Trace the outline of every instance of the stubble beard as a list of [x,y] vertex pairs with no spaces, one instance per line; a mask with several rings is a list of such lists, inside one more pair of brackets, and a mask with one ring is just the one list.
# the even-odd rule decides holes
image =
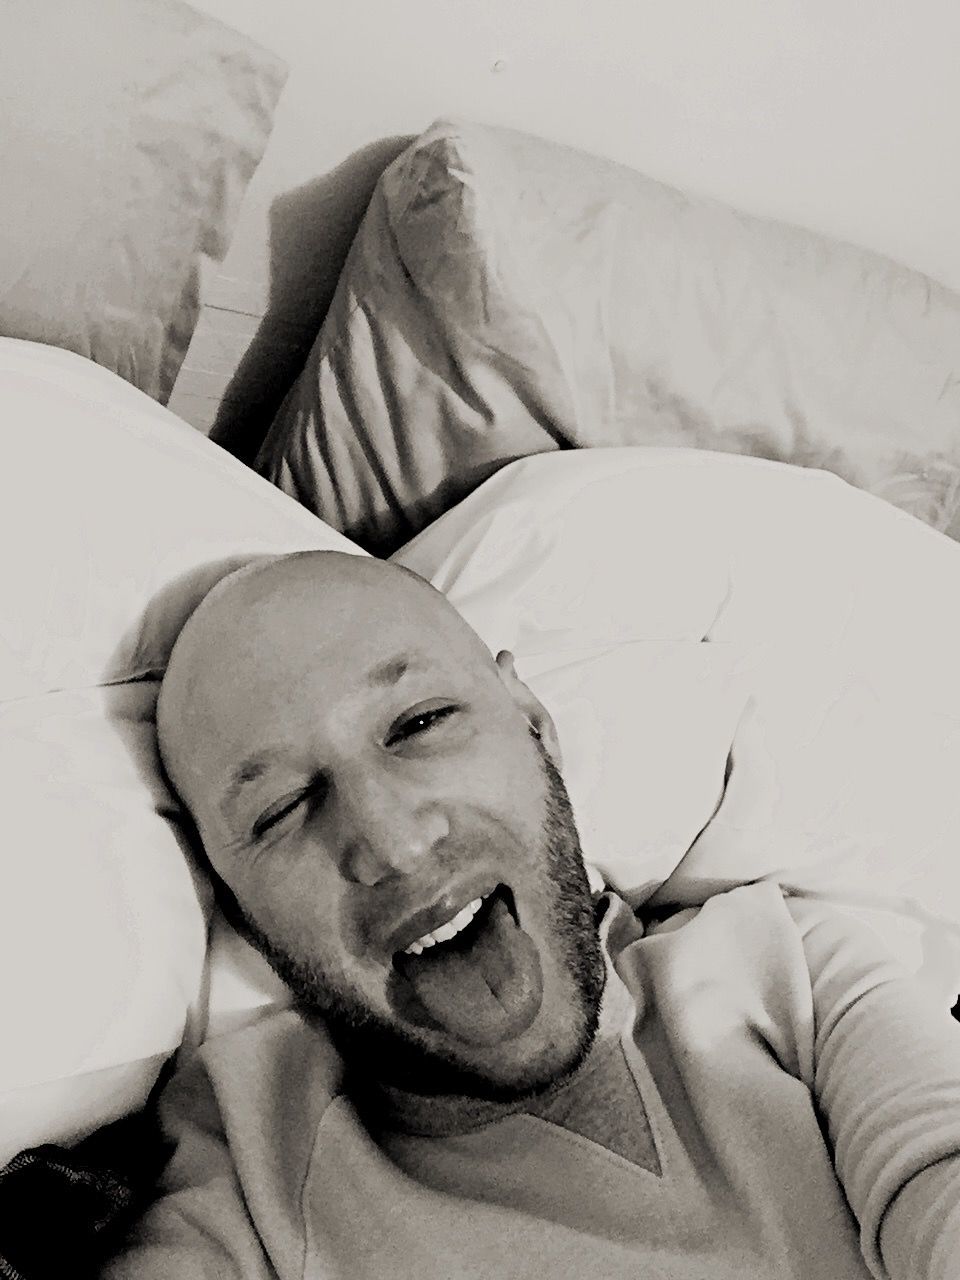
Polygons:
[[492,1080],[455,1054],[425,1046],[412,1032],[379,1016],[350,993],[339,990],[309,961],[292,955],[267,936],[248,917],[235,921],[294,994],[306,1014],[321,1015],[326,1030],[348,1068],[375,1076],[378,1084],[427,1096],[459,1094],[487,1102],[509,1103],[540,1094],[575,1072],[585,1059],[596,1035],[606,972],[595,919],[592,898],[573,812],[563,780],[539,739],[534,737],[546,783],[546,801],[542,835],[544,874],[553,889],[553,941],[560,967],[571,978],[578,1032],[562,1058],[525,1064],[509,1082]]

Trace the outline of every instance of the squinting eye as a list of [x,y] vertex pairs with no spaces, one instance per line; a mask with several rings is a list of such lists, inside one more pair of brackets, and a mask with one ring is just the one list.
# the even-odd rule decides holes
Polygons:
[[451,705],[427,710],[403,721],[389,736],[387,740],[387,745],[393,745],[397,742],[428,731],[441,721],[453,714],[458,709]]
[[289,800],[283,802],[276,808],[267,810],[254,824],[252,831],[254,838],[258,839],[297,809],[304,799],[304,795],[299,795]]

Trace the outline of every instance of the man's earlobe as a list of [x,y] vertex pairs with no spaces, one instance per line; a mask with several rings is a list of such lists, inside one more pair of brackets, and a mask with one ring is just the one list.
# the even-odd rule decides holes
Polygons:
[[558,770],[562,768],[563,759],[559,738],[554,721],[544,707],[538,702],[539,712],[537,716],[528,718],[532,734],[541,742],[544,749]]

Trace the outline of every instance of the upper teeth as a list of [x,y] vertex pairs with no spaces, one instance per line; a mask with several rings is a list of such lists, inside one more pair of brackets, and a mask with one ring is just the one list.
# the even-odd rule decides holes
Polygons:
[[405,953],[412,954],[421,954],[423,950],[436,944],[451,939],[464,929],[476,914],[483,902],[483,897],[478,897],[465,906],[450,920],[433,931],[425,934],[404,948]]

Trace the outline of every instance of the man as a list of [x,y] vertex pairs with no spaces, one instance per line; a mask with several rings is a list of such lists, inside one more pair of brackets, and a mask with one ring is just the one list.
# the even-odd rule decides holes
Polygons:
[[157,710],[163,764],[192,819],[227,911],[294,990],[300,1006],[206,1045],[174,1077],[161,1111],[174,1150],[157,1201],[106,1274],[112,1277],[630,1277],[957,1277],[960,1254],[960,1028],[871,943],[820,907],[785,899],[773,884],[746,886],[646,928],[613,890],[592,895],[562,779],[560,748],[551,719],[502,653],[495,659],[437,591],[404,569],[339,553],[305,553],[253,565],[223,580],[188,621],[172,654]]

